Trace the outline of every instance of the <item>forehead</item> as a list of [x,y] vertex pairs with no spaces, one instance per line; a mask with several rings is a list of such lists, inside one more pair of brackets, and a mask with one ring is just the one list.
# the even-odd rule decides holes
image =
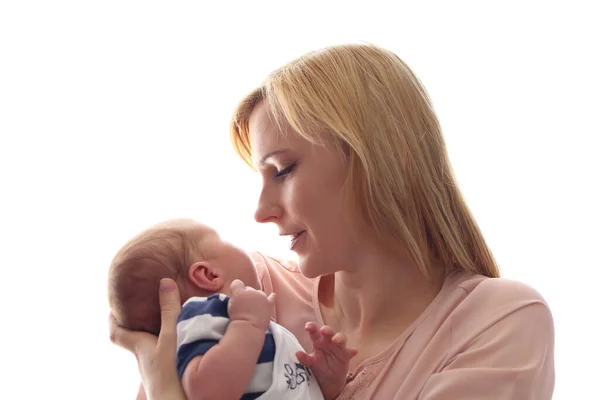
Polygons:
[[259,164],[260,160],[275,151],[287,150],[291,149],[298,150],[309,143],[299,136],[286,121],[281,121],[278,125],[275,118],[269,111],[264,102],[260,102],[253,110],[249,119],[249,138],[252,161],[255,165]]

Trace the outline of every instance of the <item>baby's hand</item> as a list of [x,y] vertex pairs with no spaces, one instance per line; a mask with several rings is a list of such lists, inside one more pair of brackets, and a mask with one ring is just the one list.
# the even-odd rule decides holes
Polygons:
[[333,329],[328,326],[323,326],[320,330],[314,322],[308,322],[305,328],[309,334],[313,344],[313,353],[309,355],[301,351],[297,352],[296,355],[301,363],[312,369],[323,393],[326,400],[331,399],[335,399],[341,392],[346,384],[346,380],[349,369],[349,362],[357,353],[357,349],[350,349],[346,347],[346,337],[342,332],[335,333]]
[[228,305],[228,311],[231,321],[244,321],[248,322],[260,330],[266,330],[270,321],[274,304],[274,293],[267,297],[263,291],[257,290],[251,287],[245,286],[243,282],[239,280],[235,280],[231,283],[230,290],[230,299]]

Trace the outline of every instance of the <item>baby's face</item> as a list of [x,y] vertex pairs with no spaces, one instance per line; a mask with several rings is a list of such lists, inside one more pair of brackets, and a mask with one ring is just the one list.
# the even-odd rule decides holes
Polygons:
[[238,279],[242,281],[245,285],[257,289],[261,289],[255,266],[248,254],[230,243],[224,241],[219,238],[215,244],[218,255],[215,261],[213,261],[213,265],[220,267],[224,270],[226,274],[227,282],[222,292],[229,295],[229,285],[233,280]]

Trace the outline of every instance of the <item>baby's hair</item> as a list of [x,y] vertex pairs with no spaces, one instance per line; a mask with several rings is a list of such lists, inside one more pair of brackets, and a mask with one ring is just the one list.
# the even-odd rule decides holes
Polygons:
[[158,225],[139,234],[124,245],[114,257],[109,269],[108,290],[109,305],[119,324],[129,329],[148,332],[157,335],[160,330],[160,310],[158,292],[160,280],[164,278],[170,278],[178,282],[182,303],[187,298],[186,289],[187,271],[190,266],[200,254],[199,244],[200,238],[188,225]]

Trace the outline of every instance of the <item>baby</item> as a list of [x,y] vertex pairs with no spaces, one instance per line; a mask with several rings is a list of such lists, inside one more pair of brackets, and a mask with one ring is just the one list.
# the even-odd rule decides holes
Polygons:
[[191,219],[165,221],[139,234],[122,247],[112,261],[109,272],[108,294],[110,307],[118,323],[127,328],[158,335],[160,328],[160,311],[158,297],[158,286],[161,279],[171,277],[178,285],[183,305],[177,322],[177,370],[188,399],[335,399],[344,387],[350,359],[356,355],[356,350],[346,348],[345,342],[329,328],[316,329],[315,324],[306,324],[315,348],[311,355],[306,354],[299,342],[287,329],[271,321],[274,293],[268,297],[262,292],[257,272],[249,255],[221,239],[215,230]]

